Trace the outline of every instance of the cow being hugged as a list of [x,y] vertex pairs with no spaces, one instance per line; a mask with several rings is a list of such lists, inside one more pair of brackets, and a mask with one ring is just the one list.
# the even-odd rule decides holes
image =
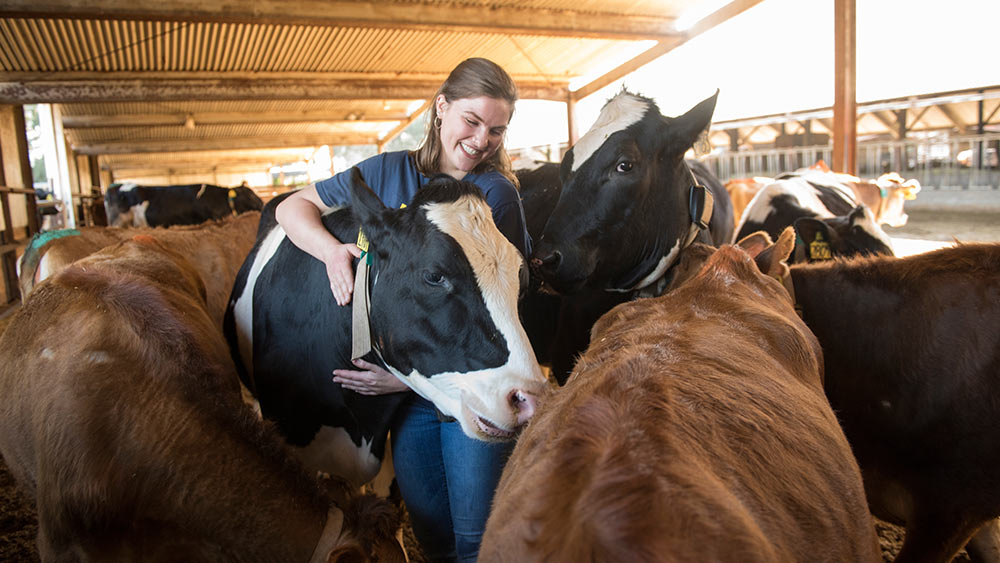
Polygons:
[[[526,282],[522,255],[498,231],[478,186],[441,176],[419,190],[408,207],[388,210],[354,169],[352,175],[352,205],[323,215],[323,225],[339,240],[355,240],[360,227],[371,246],[365,260],[371,257],[367,286],[355,288],[355,301],[366,294],[370,310],[358,320],[367,321],[373,350],[366,358],[381,363],[446,416],[456,418],[467,436],[488,441],[511,439],[533,412],[535,398],[546,384],[517,316],[517,294]],[[259,402],[264,416],[273,420],[307,465],[361,484],[376,475],[385,451],[386,436],[394,410],[406,399],[403,393],[367,396],[343,389],[330,372],[335,369],[352,369],[352,308],[338,306],[331,295],[325,266],[294,245],[275,222],[274,209],[281,196],[265,206],[257,243],[237,277],[226,321],[226,331],[243,376]]]

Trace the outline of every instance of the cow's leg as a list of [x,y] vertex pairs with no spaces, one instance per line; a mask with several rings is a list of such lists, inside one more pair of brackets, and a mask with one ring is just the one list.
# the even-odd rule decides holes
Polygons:
[[1000,563],[1000,520],[996,519],[992,519],[983,524],[970,540],[966,546],[966,550],[971,560],[975,562],[994,563]]
[[972,535],[982,523],[982,521],[973,522],[959,515],[948,515],[918,509],[908,524],[904,541],[895,563],[946,563],[952,560],[955,555],[968,541]]

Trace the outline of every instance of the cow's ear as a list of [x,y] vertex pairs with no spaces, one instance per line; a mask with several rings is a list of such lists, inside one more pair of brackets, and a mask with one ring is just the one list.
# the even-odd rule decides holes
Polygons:
[[832,250],[839,235],[824,222],[814,218],[804,217],[794,221],[794,229],[804,247],[805,255],[810,262],[832,259]]
[[787,261],[789,257],[794,249],[795,241],[795,230],[791,227],[786,227],[779,236],[777,240],[756,256],[755,261],[758,267],[762,273],[780,280],[784,278],[788,273]]
[[699,103],[686,113],[670,121],[668,129],[670,138],[668,146],[682,147],[684,151],[693,146],[699,135],[709,127],[719,93],[718,89],[715,94]]
[[772,240],[766,231],[757,231],[736,242],[738,246],[748,253],[751,257],[755,257],[772,244]]
[[386,207],[364,180],[361,171],[356,167],[352,167],[351,174],[352,213],[362,227],[369,240],[377,240],[383,222],[382,220]]

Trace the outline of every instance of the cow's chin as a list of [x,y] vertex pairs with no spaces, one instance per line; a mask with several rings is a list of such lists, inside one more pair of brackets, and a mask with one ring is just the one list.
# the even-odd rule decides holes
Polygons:
[[460,422],[465,433],[471,438],[489,442],[502,442],[512,440],[516,437],[518,428],[512,428],[507,425],[502,424],[476,412],[469,406],[468,402],[463,402]]
[[[456,419],[467,436],[473,439],[490,442],[500,442],[514,439],[518,430],[515,419],[506,421],[491,412],[484,402],[475,394],[463,389],[454,383],[454,378],[460,374],[439,375],[431,378],[425,377],[414,371],[408,376],[402,376],[393,367],[389,368],[417,393],[434,404],[441,413]],[[510,418],[512,414],[507,414],[505,418]]]

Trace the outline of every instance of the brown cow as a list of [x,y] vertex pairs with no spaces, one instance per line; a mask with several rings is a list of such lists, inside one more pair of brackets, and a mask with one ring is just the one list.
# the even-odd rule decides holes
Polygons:
[[205,290],[198,267],[148,236],[139,236],[81,259],[34,289],[0,340],[0,452],[17,480],[35,499],[39,522],[38,548],[43,561],[293,561],[362,560],[403,560],[392,534],[398,522],[386,502],[363,497],[340,502],[293,460],[278,435],[241,402],[239,382],[226,343],[204,306]]
[[75,261],[109,245],[140,235],[148,235],[191,260],[201,272],[206,289],[210,313],[220,329],[226,305],[237,272],[255,242],[260,212],[253,211],[215,221],[208,221],[199,225],[152,228],[87,227],[59,232],[40,233],[28,246],[19,261],[19,279],[22,301],[32,292],[36,284],[58,272]]
[[964,244],[904,258],[862,258],[794,266],[791,270],[795,297],[804,319],[823,346],[825,357],[825,390],[859,461],[873,514],[908,527],[897,561],[948,562],[973,533],[977,533],[966,549],[974,560],[1000,561],[1000,530],[995,519],[1000,515],[1000,429],[1000,244]]
[[738,178],[729,180],[725,184],[725,188],[731,199],[733,206],[733,212],[734,226],[738,228],[743,212],[756,194],[765,186],[773,182],[773,178],[763,177],[755,177],[751,178]]
[[594,326],[591,343],[565,386],[547,398],[522,435],[502,475],[480,553],[480,561],[877,561],[881,559],[857,464],[822,390],[822,354],[818,343],[793,310],[790,297],[778,282],[760,272],[781,273],[793,243],[789,228],[774,246],[762,252],[764,236],[755,236],[744,244],[754,248],[758,264],[741,248],[724,245],[693,278],[664,296],[618,305]]

